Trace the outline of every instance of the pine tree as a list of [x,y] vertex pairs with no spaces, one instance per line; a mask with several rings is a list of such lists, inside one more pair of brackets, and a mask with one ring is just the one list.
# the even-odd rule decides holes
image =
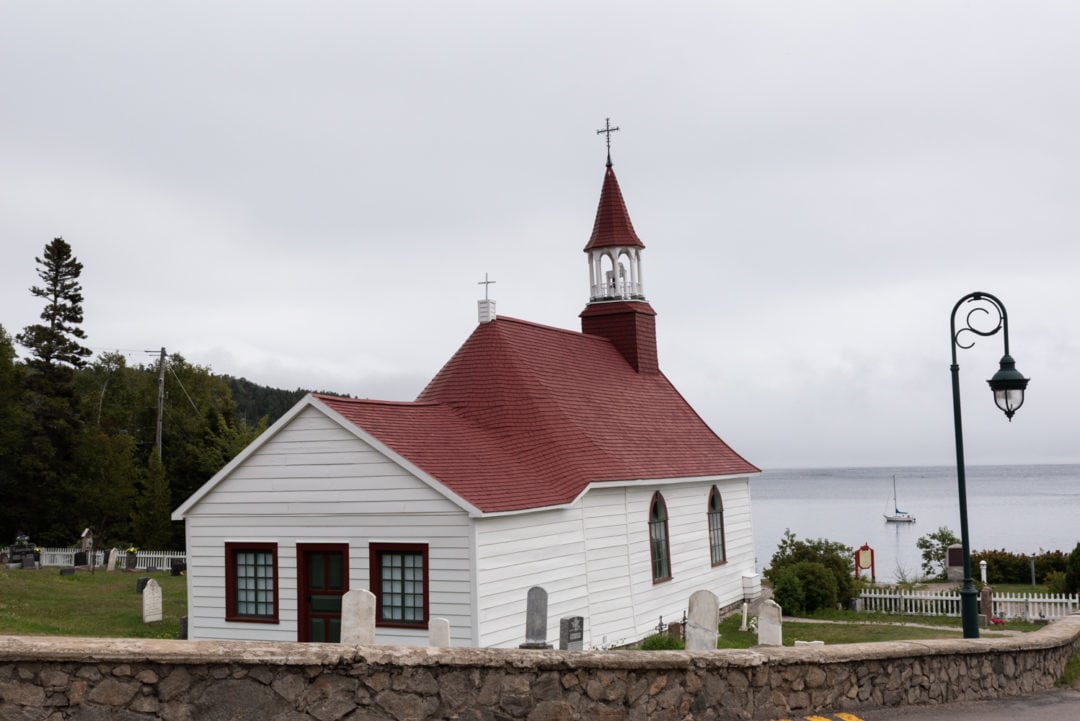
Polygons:
[[46,373],[59,365],[81,368],[92,351],[77,342],[87,337],[80,325],[83,321],[82,290],[79,280],[83,266],[72,254],[71,246],[60,236],[45,247],[44,258],[35,258],[44,287],[33,286],[30,290],[34,296],[45,299],[46,305],[40,317],[46,323],[27,326],[17,337],[18,342],[33,353],[29,366]]
[[19,520],[26,513],[27,495],[20,487],[18,470],[20,453],[26,442],[27,416],[24,406],[24,367],[16,361],[16,355],[12,339],[0,325],[0,498],[5,500],[0,506],[0,546],[12,541],[19,527]]
[[31,293],[47,302],[40,318],[45,322],[27,326],[16,340],[32,352],[27,364],[25,406],[29,418],[26,446],[20,450],[18,471],[21,483],[33,490],[31,505],[17,521],[39,543],[54,545],[70,543],[78,532],[78,523],[67,511],[80,495],[80,482],[75,457],[82,421],[75,385],[75,372],[92,352],[78,342],[86,337],[79,324],[83,322],[82,289],[78,281],[83,267],[72,254],[70,245],[59,236],[46,246],[43,258],[35,258],[44,287],[32,286]]

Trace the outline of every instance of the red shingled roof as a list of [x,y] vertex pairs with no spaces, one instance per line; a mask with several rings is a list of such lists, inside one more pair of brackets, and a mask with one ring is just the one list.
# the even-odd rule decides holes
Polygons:
[[410,461],[482,511],[491,512],[527,509],[569,503],[591,482],[753,473],[759,470],[739,456],[709,429],[662,373],[637,374],[607,339],[504,317],[479,326],[413,403],[391,403],[317,395],[318,399]]
[[644,244],[638,237],[633,227],[617,180],[612,167],[608,165],[606,170],[592,234],[584,250],[586,252],[594,248],[619,246],[623,248],[627,246],[645,248]]

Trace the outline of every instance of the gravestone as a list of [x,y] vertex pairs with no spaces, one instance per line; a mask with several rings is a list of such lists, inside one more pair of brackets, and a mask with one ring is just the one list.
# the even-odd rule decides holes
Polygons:
[[708,590],[697,590],[690,596],[687,617],[685,648],[689,651],[715,650],[717,646],[719,605],[717,596]]
[[366,589],[357,589],[346,592],[342,598],[341,623],[340,643],[352,645],[375,645],[375,624],[376,596]]
[[795,640],[794,643],[795,646],[823,646],[825,645],[824,641],[820,640],[805,641],[801,640]]
[[186,571],[186,561],[182,559],[177,559],[175,558],[170,560],[170,572],[171,576],[179,576]]
[[571,650],[578,651],[583,650],[583,634],[584,620],[582,616],[574,616],[560,618],[560,637],[559,650]]
[[526,642],[520,645],[519,648],[526,649],[549,649],[553,647],[547,643],[547,617],[548,595],[545,589],[537,585],[529,589],[527,596],[526,621]]
[[757,632],[759,645],[766,646],[782,646],[782,609],[775,601],[768,599],[761,604],[759,611]]
[[672,621],[667,624],[667,633],[671,638],[682,641],[684,636],[684,631],[687,621]]
[[88,565],[87,553],[84,551],[79,551],[74,553],[73,566],[84,566]]
[[157,567],[153,565],[146,567],[146,572],[150,573],[154,573],[158,571]]
[[117,565],[119,552],[117,548],[112,548],[108,554],[106,566],[106,570],[110,572],[115,570]]
[[450,627],[448,619],[442,618],[431,618],[429,622],[429,641],[428,645],[432,647],[440,647],[447,648],[451,646],[450,637]]
[[142,594],[144,591],[148,583],[151,579],[148,577],[141,577],[137,579],[136,588],[136,593]]
[[984,586],[980,592],[979,610],[980,620],[983,625],[988,625],[990,620],[993,616],[993,598],[992,587],[988,586]]
[[953,544],[948,547],[946,553],[946,572],[947,580],[952,581],[960,581],[964,579],[963,562],[963,548],[961,544]]
[[179,621],[178,638],[180,640],[187,640],[188,636],[188,617],[189,616],[185,615],[180,617]]
[[74,567],[65,567],[60,569],[60,575],[63,576],[74,575],[76,570]]
[[149,623],[161,621],[163,617],[162,608],[162,592],[160,587],[155,580],[149,579],[143,591],[143,619],[144,623]]
[[741,624],[739,630],[742,632],[746,632],[748,629],[748,609],[749,605],[745,600],[742,604],[742,619]]

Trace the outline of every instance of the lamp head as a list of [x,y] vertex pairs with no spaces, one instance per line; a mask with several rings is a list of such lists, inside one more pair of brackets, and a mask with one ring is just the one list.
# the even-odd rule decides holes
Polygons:
[[999,371],[987,382],[994,394],[995,404],[1005,413],[1007,418],[1011,421],[1013,414],[1023,405],[1025,392],[1029,379],[1024,377],[1015,367],[1015,362],[1011,355],[1006,354],[1000,360]]

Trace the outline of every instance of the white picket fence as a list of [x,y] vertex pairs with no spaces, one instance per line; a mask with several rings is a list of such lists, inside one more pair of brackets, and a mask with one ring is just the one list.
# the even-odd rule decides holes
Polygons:
[[[151,551],[137,550],[136,555],[136,570],[144,571],[151,567],[166,571],[171,568],[171,560],[176,559],[186,561],[186,553],[182,551]],[[40,552],[40,563],[42,567],[65,567],[74,565],[75,554],[81,552],[81,548],[51,548],[41,547]],[[99,568],[105,565],[108,549],[94,551],[94,566]],[[120,549],[117,567],[122,569],[126,567],[126,556],[124,549]],[[0,552],[8,552],[8,548],[2,548]]]
[[[961,617],[959,592],[954,590],[941,592],[909,591],[894,589],[864,589],[860,595],[863,611],[907,615],[948,616]],[[1006,619],[1021,618],[1030,621],[1043,619],[1050,620],[1064,617],[1080,610],[1080,601],[1077,594],[1023,594],[993,593],[993,616]]]

